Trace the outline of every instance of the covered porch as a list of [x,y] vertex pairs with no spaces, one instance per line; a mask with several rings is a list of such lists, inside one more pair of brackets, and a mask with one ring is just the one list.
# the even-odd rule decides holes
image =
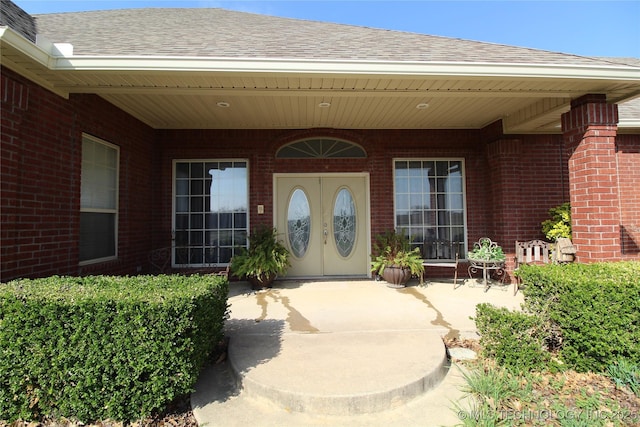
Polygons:
[[[463,242],[467,250],[483,235],[500,244],[511,261],[516,241],[542,238],[540,226],[550,208],[571,201],[577,262],[635,259],[638,255],[639,123],[634,99],[638,96],[640,70],[634,61],[593,58],[464,40],[321,23],[306,22],[213,9],[148,9],[43,15],[36,20],[10,1],[1,3],[12,24],[1,27],[3,110],[2,279],[57,274],[137,274],[151,271],[149,253],[159,248],[186,247],[189,266],[225,268],[237,247],[247,245],[246,235],[259,224],[274,226],[286,235],[287,203],[296,190],[308,191],[306,200],[328,199],[313,214],[315,255],[324,247],[324,234],[335,235],[328,217],[333,201],[325,183],[363,197],[358,206],[358,269],[349,273],[367,277],[367,251],[377,233],[404,227],[417,244],[440,239]],[[343,152],[312,150],[304,155],[283,154],[285,148],[320,140],[362,149]],[[309,274],[331,276],[337,250],[323,254]],[[273,50],[259,42],[277,36],[284,47],[295,42],[296,50]],[[118,44],[105,44],[101,26],[124,36]],[[87,176],[102,176],[99,167],[107,170],[108,185],[88,180]],[[225,36],[238,30],[238,22],[245,23],[241,42]],[[155,44],[139,44],[138,37],[154,36]],[[102,198],[86,198],[108,187]],[[291,179],[280,188],[277,179],[284,176]],[[358,50],[344,42],[359,39]],[[297,177],[307,179],[307,187],[296,184]],[[218,48],[201,50],[200,43]],[[183,264],[174,254],[173,264]]]

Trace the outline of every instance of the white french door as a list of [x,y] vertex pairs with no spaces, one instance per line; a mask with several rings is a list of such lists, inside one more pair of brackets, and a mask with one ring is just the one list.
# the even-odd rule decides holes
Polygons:
[[291,267],[287,273],[288,277],[369,276],[369,256],[370,248],[369,225],[368,174],[276,174],[274,178],[275,197],[274,216],[278,233],[291,253]]

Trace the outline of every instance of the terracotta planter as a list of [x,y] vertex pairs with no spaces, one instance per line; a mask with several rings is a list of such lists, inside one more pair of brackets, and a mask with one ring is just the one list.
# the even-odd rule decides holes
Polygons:
[[411,277],[411,272],[409,268],[393,266],[386,266],[382,274],[383,279],[387,282],[387,286],[395,288],[399,288],[404,287]]
[[273,283],[277,276],[276,272],[269,275],[263,274],[259,276],[247,276],[247,280],[252,286],[253,290],[258,290],[266,288],[271,288]]

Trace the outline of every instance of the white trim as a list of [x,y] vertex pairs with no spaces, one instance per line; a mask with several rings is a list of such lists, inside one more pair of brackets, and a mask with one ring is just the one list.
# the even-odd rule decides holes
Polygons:
[[[82,132],[81,145],[84,145],[84,140],[86,139],[94,143],[100,144],[114,150],[116,154],[116,187],[115,208],[85,208],[80,205],[80,215],[84,212],[89,213],[105,213],[114,215],[114,255],[105,257],[83,260],[79,261],[78,265],[83,266],[116,260],[119,256],[118,246],[119,248],[119,215],[120,211],[119,207],[120,189],[120,146],[114,144],[87,133]],[[84,147],[81,148],[81,176],[80,183],[82,191],[82,159],[84,155],[83,151]],[[78,237],[78,249],[80,246],[80,234]]]
[[7,27],[0,27],[0,41],[6,43],[42,65],[49,67],[51,66],[52,55],[43,48],[30,41],[12,29]]
[[332,74],[373,75],[389,76],[393,75],[410,76],[504,77],[597,79],[602,80],[625,80],[640,81],[640,71],[638,67],[625,66],[550,64],[502,63],[444,62],[416,62],[347,60],[314,60],[255,58],[256,59],[234,58],[170,57],[74,56],[70,57],[55,57],[50,68],[56,70],[103,70],[126,71],[205,71],[223,73],[256,73]]
[[623,65],[592,65],[513,63],[448,62],[348,60],[328,60],[265,58],[179,57],[159,56],[98,56],[62,55],[72,49],[58,49],[52,43],[48,51],[24,38],[11,28],[0,28],[0,39],[51,70],[102,71],[155,71],[162,72],[185,71],[204,71],[222,73],[257,73],[333,74],[374,75],[487,77],[568,78],[583,79],[640,81],[640,68]]

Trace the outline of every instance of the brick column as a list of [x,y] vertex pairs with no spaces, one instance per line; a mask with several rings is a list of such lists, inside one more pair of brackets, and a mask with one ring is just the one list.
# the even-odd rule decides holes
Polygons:
[[607,104],[605,95],[586,95],[573,101],[571,105],[571,110],[562,116],[562,126],[565,147],[568,155],[569,189],[572,212],[572,227],[573,241],[578,251],[576,259],[580,262],[592,262],[619,260],[621,255],[620,238],[620,204],[618,186],[616,159],[616,141],[618,116],[617,105]]

